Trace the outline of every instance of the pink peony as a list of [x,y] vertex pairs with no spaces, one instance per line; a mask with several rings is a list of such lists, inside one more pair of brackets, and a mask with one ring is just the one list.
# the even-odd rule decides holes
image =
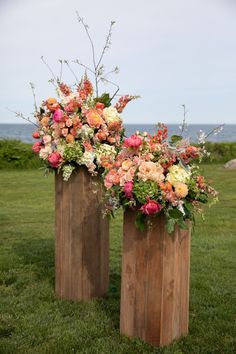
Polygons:
[[49,155],[48,160],[49,162],[52,167],[55,168],[59,167],[59,165],[61,161],[61,155],[57,152],[53,152]]
[[59,109],[58,109],[54,112],[53,117],[54,122],[58,123],[61,122],[64,114],[63,110]]
[[162,208],[160,204],[153,200],[148,200],[140,209],[144,214],[151,215],[159,212],[161,209]]
[[142,139],[136,135],[133,135],[129,137],[124,140],[124,145],[125,147],[138,148],[141,144],[142,146]]
[[36,142],[35,142],[32,147],[32,149],[35,153],[39,153],[40,149],[42,148],[41,143],[40,141]]
[[124,190],[125,196],[129,199],[133,198],[132,197],[133,186],[133,182],[131,181],[127,182],[124,184]]

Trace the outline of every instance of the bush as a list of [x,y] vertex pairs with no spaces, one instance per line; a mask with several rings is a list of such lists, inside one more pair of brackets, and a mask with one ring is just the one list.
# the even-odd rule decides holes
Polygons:
[[32,150],[32,145],[16,140],[0,140],[0,169],[25,169],[38,168],[43,166],[42,161],[38,157]]
[[[0,169],[27,169],[38,168],[43,166],[43,162],[39,158],[32,150],[32,145],[30,144],[24,143],[18,140],[0,140]],[[236,159],[236,142],[226,142],[218,143],[206,142],[206,149],[211,153],[210,158],[202,160],[205,163],[224,163],[232,159]]]
[[205,144],[207,151],[211,152],[210,153],[210,157],[208,159],[204,159],[204,163],[224,163],[230,160],[235,159],[236,159],[236,142],[224,142],[218,143],[208,142]]

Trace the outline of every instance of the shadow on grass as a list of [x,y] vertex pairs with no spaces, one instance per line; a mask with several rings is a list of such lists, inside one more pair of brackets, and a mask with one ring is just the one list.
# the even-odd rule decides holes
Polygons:
[[54,252],[54,239],[32,239],[30,240],[25,240],[18,243],[13,246],[13,251],[21,258],[21,263],[27,266],[33,266],[32,271],[35,273],[38,280],[49,280],[50,284],[54,286],[55,276],[55,268],[54,263],[55,259]]

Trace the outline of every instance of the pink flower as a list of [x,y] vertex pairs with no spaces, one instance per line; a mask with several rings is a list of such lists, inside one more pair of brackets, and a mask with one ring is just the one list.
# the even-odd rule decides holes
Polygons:
[[133,186],[133,182],[131,181],[127,182],[124,184],[124,190],[125,196],[129,199],[133,198],[132,197]]
[[142,146],[142,139],[136,135],[133,135],[129,137],[124,140],[124,145],[125,147],[138,148],[141,144]]
[[160,204],[153,200],[148,200],[140,209],[144,214],[151,215],[157,213],[161,210],[162,207],[161,204]]
[[59,165],[61,161],[61,155],[57,152],[53,152],[49,155],[48,160],[49,162],[52,167],[55,168],[59,167]]
[[58,109],[54,112],[53,117],[54,122],[58,122],[57,123],[61,122],[64,114],[63,110],[59,109]]
[[42,148],[41,143],[40,141],[36,142],[35,142],[32,147],[32,149],[34,152],[35,153],[39,153],[40,149]]

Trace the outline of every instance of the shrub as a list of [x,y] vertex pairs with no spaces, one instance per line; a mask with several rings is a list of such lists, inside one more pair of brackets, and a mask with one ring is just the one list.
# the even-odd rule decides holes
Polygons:
[[38,168],[43,165],[38,157],[32,150],[32,145],[30,144],[24,143],[18,140],[0,140],[0,169],[25,169]]

